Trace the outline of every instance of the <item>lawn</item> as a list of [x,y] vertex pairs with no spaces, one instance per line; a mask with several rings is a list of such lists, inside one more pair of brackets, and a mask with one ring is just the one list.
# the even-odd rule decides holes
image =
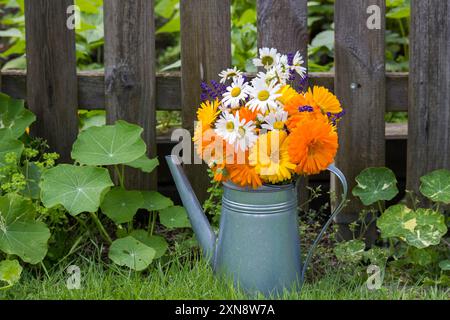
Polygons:
[[[41,274],[25,270],[22,278],[18,284],[8,290],[0,291],[0,299],[98,299],[102,300],[119,299],[230,299],[251,299],[256,297],[248,296],[238,289],[233,288],[231,282],[221,281],[214,277],[208,264],[197,256],[188,257],[178,254],[165,262],[157,262],[147,272],[141,273],[131,271],[111,264],[107,264],[97,257],[81,258],[60,266]],[[386,284],[379,290],[370,291],[359,277],[343,279],[342,273],[338,273],[331,269],[318,277],[313,283],[306,283],[302,292],[286,292],[281,299],[371,299],[389,299],[400,300],[404,299],[439,300],[450,298],[450,288],[411,286],[406,286],[394,283]],[[72,264],[79,265],[81,272],[81,289],[68,290],[66,285],[69,275],[65,269]],[[256,299],[265,299],[262,295]]]

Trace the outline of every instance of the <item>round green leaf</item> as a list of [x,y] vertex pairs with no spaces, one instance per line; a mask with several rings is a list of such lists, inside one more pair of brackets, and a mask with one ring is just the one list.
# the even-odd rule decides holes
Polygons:
[[9,139],[17,139],[23,135],[28,127],[33,123],[36,119],[35,115],[30,111],[24,108],[24,100],[19,100],[13,99],[8,96],[4,94],[0,93],[0,140]]
[[421,184],[420,188],[420,192],[425,196],[431,200],[435,202],[442,202],[440,203],[450,204],[450,171],[445,169],[434,171],[420,178]]
[[432,248],[422,248],[420,249],[413,246],[408,247],[407,256],[407,261],[415,265],[426,266],[431,264],[436,261],[438,257],[438,253]]
[[183,207],[179,206],[174,206],[161,210],[160,211],[160,221],[165,227],[170,228],[182,228],[191,227],[186,211]]
[[5,260],[0,262],[0,281],[2,281],[6,282],[10,285],[12,285],[18,282],[20,278],[22,272],[22,268],[18,261],[16,260]]
[[338,243],[334,249],[334,253],[339,261],[344,262],[355,263],[361,261],[363,257],[365,248],[365,243],[360,240],[352,240]]
[[147,231],[143,230],[135,230],[129,235],[131,236],[137,240],[141,242],[155,250],[155,257],[153,258],[157,259],[163,256],[164,255],[168,248],[168,244],[167,242],[163,237],[159,236],[151,235],[153,236],[148,235]]
[[131,162],[127,163],[126,164],[126,165],[134,168],[139,169],[146,173],[151,173],[159,164],[159,162],[157,158],[150,159],[145,155]]
[[398,191],[396,184],[397,182],[395,175],[389,168],[369,168],[362,171],[356,178],[357,185],[352,191],[353,195],[360,198],[364,205],[370,205],[378,201],[389,200],[393,199],[397,195]]
[[144,202],[142,208],[143,208],[149,211],[156,211],[168,208],[169,207],[173,206],[173,201],[169,198],[164,196],[158,192],[154,191],[140,191],[143,196],[143,198]]
[[87,166],[78,166],[63,164],[45,171],[41,178],[40,184],[42,201],[45,206],[49,208],[58,205],[62,205],[72,215],[76,215],[82,212],[96,212],[100,205],[103,196],[113,184],[111,180],[107,169]]
[[72,158],[80,163],[90,165],[107,165],[124,164],[129,163],[139,158],[145,154],[146,150],[146,146],[141,136],[143,130],[141,127],[119,120],[113,125],[109,125],[98,127],[91,127],[81,132],[73,146],[72,153]]
[[386,238],[397,237],[405,241],[410,245],[414,246],[417,248],[425,248],[429,246],[439,244],[441,238],[446,234],[447,230],[444,216],[438,212],[428,209],[419,209],[416,211],[411,210],[404,205],[396,205],[387,209],[378,220],[377,225],[381,232],[381,237]]
[[101,206],[101,211],[117,224],[126,223],[132,221],[134,216],[138,210],[143,204],[143,197],[140,191],[128,191],[123,189],[119,187],[115,187],[110,190],[105,196]]
[[47,254],[47,243],[50,236],[50,231],[44,223],[34,220],[35,210],[31,201],[20,196],[11,194],[0,197],[0,250],[8,254],[18,255],[24,261],[33,264],[41,262]]
[[130,236],[115,240],[112,244],[109,251],[109,258],[115,263],[121,266],[126,266],[133,270],[140,271],[146,269],[154,259],[156,251],[141,242]]

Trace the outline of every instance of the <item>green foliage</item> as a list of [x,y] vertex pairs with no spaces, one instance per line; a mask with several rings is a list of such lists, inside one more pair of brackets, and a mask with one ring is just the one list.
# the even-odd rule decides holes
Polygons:
[[0,261],[0,283],[5,281],[8,285],[4,287],[0,287],[0,290],[5,289],[10,287],[19,281],[22,272],[22,268],[17,260],[2,260],[4,261]]
[[[440,204],[448,204],[448,190],[450,190],[450,173],[446,170],[438,170],[426,175],[420,179],[422,183],[420,189],[421,193],[436,203],[427,208],[415,208],[418,203],[411,192],[413,209],[402,203],[393,205],[384,210],[383,201],[392,199],[398,193],[395,176],[388,168],[370,168],[365,170],[356,178],[358,184],[353,190],[353,194],[359,197],[365,205],[371,205],[377,203],[380,216],[376,223],[386,247],[373,247],[367,251],[361,251],[363,243],[358,240],[354,240],[338,244],[335,250],[336,257],[342,262],[354,266],[369,262],[386,268],[393,277],[399,277],[404,281],[411,281],[434,285],[448,285],[450,278],[444,273],[448,268],[448,241],[445,237],[448,233],[446,214],[440,210]],[[405,266],[411,266],[408,273],[404,273]]]
[[104,194],[113,184],[111,180],[107,169],[90,166],[77,166],[66,164],[62,164],[46,171],[42,176],[40,187],[42,191],[42,201],[45,207],[51,208],[57,205],[61,205],[72,215],[77,215],[83,212],[97,212]]
[[25,262],[33,264],[41,262],[44,258],[47,252],[47,243],[50,237],[50,232],[46,225],[42,222],[35,220],[35,210],[31,201],[20,196],[11,194],[0,197],[0,250],[7,254],[17,255]]
[[384,168],[368,168],[361,172],[356,178],[357,186],[352,191],[353,195],[359,197],[363,204],[367,206],[380,201],[393,199],[397,195],[398,191],[397,186],[396,188],[397,181],[394,174],[390,169]]
[[[171,200],[155,191],[130,191],[125,189],[125,165],[149,173],[159,165],[158,159],[149,159],[146,155],[147,147],[141,136],[144,129],[121,120],[110,126],[101,123],[85,124],[73,146],[72,155],[76,164],[59,164],[55,166],[58,155],[54,153],[45,153],[49,146],[40,139],[31,139],[25,132],[29,125],[35,120],[35,116],[23,107],[23,102],[0,95],[0,134],[0,255],[17,256],[24,262],[33,264],[59,262],[75,252],[85,243],[87,237],[97,236],[91,231],[94,224],[105,240],[111,245],[109,255],[112,261],[135,270],[144,270],[155,259],[163,257],[169,248],[165,238],[154,234],[157,217],[161,213],[161,222],[169,228],[185,228],[190,226],[184,208],[174,205]],[[134,225],[141,223],[134,218],[138,211],[146,211],[148,219],[148,230],[134,230]],[[114,226],[119,239],[113,242],[108,226]],[[116,176],[111,180],[110,172],[106,166],[111,166]],[[107,217],[112,221],[106,228],[102,221]],[[6,281],[9,287],[14,283]]]
[[425,248],[430,246],[439,244],[442,238],[447,232],[447,228],[445,222],[445,218],[441,213],[428,209],[420,208],[414,211],[403,205],[396,205],[387,209],[378,220],[377,225],[381,232],[381,236],[384,238],[399,238],[405,241],[410,245],[419,248]]
[[450,204],[450,171],[442,169],[442,170],[433,171],[433,172],[420,178],[421,183],[420,190],[421,193],[432,201],[446,204]]
[[170,229],[177,228],[187,228],[191,226],[189,220],[188,220],[186,211],[183,207],[179,206],[173,206],[165,209],[160,210],[160,222],[166,227]]
[[136,125],[130,124],[124,121],[119,120],[113,125],[107,125],[99,127],[95,126],[82,131],[79,135],[73,146],[72,154],[72,158],[81,164],[92,165],[106,165],[125,164],[136,160],[145,154],[146,150],[146,146],[141,136],[143,129]]
[[126,266],[133,270],[140,271],[146,269],[153,260],[155,256],[156,251],[150,247],[135,239],[134,237],[129,236],[127,237],[115,240],[112,244],[109,251],[109,258],[115,263],[121,266]]
[[127,223],[132,221],[139,208],[143,207],[143,197],[140,191],[129,191],[124,189],[120,187],[113,188],[106,194],[101,206],[101,211],[117,224]]
[[351,240],[346,242],[342,242],[336,245],[334,252],[338,260],[345,262],[357,262],[362,260],[364,253],[365,247],[365,243],[360,240]]

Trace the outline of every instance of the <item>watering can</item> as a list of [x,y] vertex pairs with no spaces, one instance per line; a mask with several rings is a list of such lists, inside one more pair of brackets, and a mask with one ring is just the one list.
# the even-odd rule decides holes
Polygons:
[[264,185],[258,189],[244,188],[229,182],[223,182],[222,210],[218,238],[212,229],[181,166],[181,161],[177,156],[169,155],[166,159],[182,201],[187,211],[192,226],[206,259],[211,262],[214,272],[227,278],[232,278],[236,286],[251,294],[259,292],[266,296],[283,294],[284,289],[292,290],[296,288],[301,289],[307,268],[315,249],[331,222],[341,210],[344,205],[347,193],[347,182],[341,171],[332,164],[327,169],[338,177],[343,187],[343,193],[341,202],[335,209],[315,240],[310,249],[305,262],[301,264],[300,240],[298,224],[297,195],[295,184],[281,185]]

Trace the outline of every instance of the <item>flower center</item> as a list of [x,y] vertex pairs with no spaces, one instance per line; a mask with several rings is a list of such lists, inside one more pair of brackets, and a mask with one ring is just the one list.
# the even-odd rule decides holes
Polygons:
[[240,95],[241,91],[242,90],[238,87],[234,87],[231,91],[231,95],[232,97],[236,97]]
[[268,100],[268,99],[270,95],[270,94],[267,90],[263,90],[258,93],[258,98],[260,101],[264,101]]
[[274,129],[280,130],[284,129],[284,122],[280,121],[276,121],[273,125]]
[[262,57],[261,61],[264,66],[270,66],[272,65],[274,61],[272,57],[270,56],[265,56],[263,57]]
[[229,74],[228,72],[227,78],[231,78],[236,76],[238,75],[234,72],[230,72]]
[[226,127],[227,131],[232,132],[234,129],[234,123],[232,121],[228,121],[230,122],[227,122]]

